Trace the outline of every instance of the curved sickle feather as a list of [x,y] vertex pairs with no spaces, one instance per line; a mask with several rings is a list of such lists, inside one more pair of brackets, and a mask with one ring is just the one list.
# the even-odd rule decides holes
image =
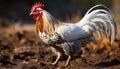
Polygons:
[[[91,8],[85,15],[81,21],[76,24],[78,25],[88,33],[91,34],[93,32],[97,32],[99,36],[100,31],[101,32],[105,35],[107,36],[107,34],[110,40],[110,44],[112,44],[117,34],[117,29],[116,24],[113,18],[110,13],[110,11],[106,6],[99,4],[101,5],[97,5]],[[102,6],[103,9],[101,9]]]

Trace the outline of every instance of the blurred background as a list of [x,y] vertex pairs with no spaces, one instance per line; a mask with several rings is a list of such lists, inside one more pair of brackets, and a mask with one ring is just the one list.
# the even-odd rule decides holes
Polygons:
[[[45,8],[44,9],[51,13],[54,17],[62,21],[67,22],[72,22],[74,23],[80,20],[89,9],[93,6],[97,4],[103,4],[109,8],[111,10],[113,18],[114,18],[117,24],[118,30],[118,34],[112,46],[110,46],[109,41],[108,39],[103,39],[96,41],[97,43],[90,42],[90,43],[83,46],[80,50],[76,56],[74,56],[69,66],[64,69],[68,69],[94,69],[120,69],[120,22],[120,0],[0,0],[0,69],[47,69],[61,69],[60,66],[64,65],[64,63],[65,61],[60,61],[57,66],[53,66],[49,64],[45,64],[44,62],[52,62],[55,58],[56,57],[51,55],[53,54],[51,53],[49,48],[43,44],[35,30],[35,22],[32,17],[32,16],[29,15],[31,8],[34,3],[38,1],[42,2],[45,4]],[[64,60],[65,57],[63,57],[63,60]]]
[[45,9],[49,12],[54,16],[59,19],[63,21],[71,21],[69,22],[73,21],[74,22],[80,20],[81,17],[85,14],[88,9],[97,4],[103,4],[110,8],[114,16],[116,16],[115,20],[116,19],[118,21],[120,21],[120,18],[118,18],[120,15],[120,0],[0,0],[0,20],[5,20],[16,21],[20,21],[26,23],[26,22],[29,23],[33,22],[33,20],[31,16],[29,16],[30,10],[32,5],[37,1],[43,2],[45,4],[45,8],[43,9]]

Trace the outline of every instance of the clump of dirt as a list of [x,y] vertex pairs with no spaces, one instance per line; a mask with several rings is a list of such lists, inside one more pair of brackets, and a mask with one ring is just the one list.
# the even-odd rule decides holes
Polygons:
[[[56,58],[52,53],[50,50],[50,48],[43,43],[42,42],[39,37],[35,31],[36,30],[25,29],[21,29],[23,28],[22,26],[18,27],[3,25],[0,28],[1,29],[0,34],[0,69],[20,69],[81,69],[101,69],[105,68],[110,69],[119,69],[120,67],[120,37],[115,39],[115,41],[112,46],[109,45],[109,41],[107,39],[101,40],[95,43],[91,42],[88,44],[80,48],[80,52],[79,52],[75,55],[72,58],[69,65],[67,67],[63,67],[66,61],[66,56],[62,56],[62,57],[58,63],[57,65],[53,66],[50,63],[54,61]],[[26,25],[25,27],[27,27]],[[118,36],[120,36],[119,34]],[[33,27],[34,29],[34,26]]]

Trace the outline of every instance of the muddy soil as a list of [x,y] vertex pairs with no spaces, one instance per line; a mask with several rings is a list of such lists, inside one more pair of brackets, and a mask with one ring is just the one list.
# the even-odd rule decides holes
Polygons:
[[62,56],[57,65],[53,66],[50,63],[54,61],[56,58],[56,57],[51,51],[49,47],[42,42],[35,31],[35,26],[33,25],[31,26],[27,25],[23,26],[19,25],[11,25],[9,26],[5,24],[1,24],[0,27],[0,69],[120,69],[120,36],[119,32],[118,35],[114,42],[112,46],[110,46],[109,41],[106,39],[102,39],[98,41],[95,43],[91,42],[88,44],[80,48],[80,50],[77,54],[73,55],[72,59],[71,59],[70,63],[67,67],[63,67],[64,63],[65,64],[67,56]]

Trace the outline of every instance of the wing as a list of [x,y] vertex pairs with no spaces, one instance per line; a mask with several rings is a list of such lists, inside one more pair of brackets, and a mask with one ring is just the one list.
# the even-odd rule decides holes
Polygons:
[[[85,30],[88,34],[89,35],[93,32],[98,32],[99,37],[100,36],[100,32],[102,32],[102,34],[107,36],[108,34],[109,40],[110,38],[111,44],[112,44],[114,40],[116,35],[117,35],[117,29],[116,24],[113,18],[110,13],[109,9],[103,5],[99,4],[101,5],[97,5],[91,8],[85,15],[81,21],[76,24],[81,27],[83,30],[84,28],[84,32]],[[83,36],[84,38],[84,35]]]
[[[87,38],[88,34],[84,29],[83,29],[79,26],[75,24],[65,24],[67,25],[63,25],[59,27],[56,31],[62,38],[63,39],[67,41],[78,40],[76,39],[84,38],[86,36]],[[84,37],[83,38],[83,36],[84,36]]]

